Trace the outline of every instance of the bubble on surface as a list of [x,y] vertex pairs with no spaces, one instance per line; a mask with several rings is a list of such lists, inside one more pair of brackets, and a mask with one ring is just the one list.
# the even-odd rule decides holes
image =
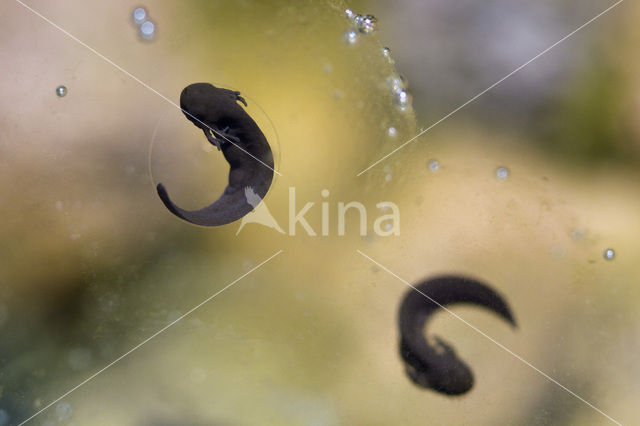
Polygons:
[[397,129],[394,127],[392,126],[387,129],[387,135],[390,137],[395,137],[397,134]]
[[498,167],[495,173],[497,178],[503,180],[508,178],[509,174],[509,170],[505,167]]
[[391,55],[391,49],[387,47],[383,47],[385,48],[382,48],[382,53],[384,57],[388,60],[390,64],[394,64],[395,62]]
[[404,90],[399,90],[394,93],[394,102],[398,108],[402,111],[406,111],[412,108],[412,95],[408,91]]
[[58,97],[62,97],[66,96],[67,92],[67,88],[63,85],[61,85],[56,88],[56,94]]
[[614,259],[616,254],[615,253],[614,249],[610,248],[608,248],[604,251],[603,256],[605,260],[612,260]]
[[145,40],[149,40],[153,38],[155,34],[155,24],[151,21],[144,21],[140,26],[140,33],[141,35]]
[[140,7],[133,10],[132,16],[135,23],[140,25],[141,24],[145,21],[147,14],[146,10],[144,8]]
[[435,172],[439,170],[440,166],[439,161],[436,159],[430,159],[427,165],[430,171]]
[[392,228],[392,224],[390,223],[386,223],[384,227],[385,231],[390,231]]
[[67,357],[67,361],[69,365],[72,369],[76,371],[83,370],[89,367],[92,358],[91,353],[88,349],[82,348],[75,348],[70,350]]
[[385,176],[385,181],[388,182],[392,181],[392,176],[390,173]]
[[355,45],[357,42],[359,37],[356,31],[352,30],[348,30],[350,31],[345,32],[344,37],[343,35],[344,40],[347,45]]
[[346,8],[345,13],[346,18],[350,19],[354,19],[356,15],[351,9],[347,9]]
[[377,23],[377,19],[372,15],[365,15],[356,17],[355,21],[358,31],[364,34],[371,34],[376,31]]
[[3,409],[0,409],[0,426],[4,426],[8,424],[10,419],[10,417],[7,412]]
[[394,74],[387,78],[387,82],[389,86],[393,92],[397,92],[402,90],[406,90],[408,87],[408,82],[405,77],[399,74]]
[[71,416],[72,412],[72,410],[71,405],[66,402],[61,402],[56,406],[55,411],[56,415],[58,419],[58,421],[61,421],[66,419]]

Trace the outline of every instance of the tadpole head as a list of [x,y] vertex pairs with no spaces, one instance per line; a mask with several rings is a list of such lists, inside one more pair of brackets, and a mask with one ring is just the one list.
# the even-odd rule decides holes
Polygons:
[[219,89],[209,83],[195,83],[187,86],[182,90],[180,98],[180,107],[185,115],[193,124],[202,129],[206,129],[212,117],[215,113],[215,101],[217,99]]
[[473,387],[474,381],[473,373],[466,363],[458,357],[453,347],[438,337],[434,335],[435,344],[429,346],[427,351],[423,351],[419,354],[412,352],[408,345],[401,343],[400,351],[405,364],[405,371],[410,379],[419,386],[449,395],[460,395],[466,393]]

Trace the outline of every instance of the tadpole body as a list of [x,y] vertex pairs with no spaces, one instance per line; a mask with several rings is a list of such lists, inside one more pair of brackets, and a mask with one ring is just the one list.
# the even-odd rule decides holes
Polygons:
[[216,201],[206,207],[196,210],[186,210],[179,207],[171,200],[165,187],[161,182],[157,186],[157,191],[166,208],[177,216],[191,223],[206,226],[215,226],[224,225],[240,219],[254,209],[245,196],[245,188],[250,188],[260,199],[264,198],[273,180],[274,167],[273,154],[266,138],[256,123],[238,102],[247,105],[239,92],[216,87],[208,83],[194,83],[183,89],[180,98],[180,105],[186,117],[197,127],[202,129],[208,141],[221,150],[230,167],[227,187]]
[[474,383],[474,376],[468,365],[458,357],[453,347],[438,336],[432,336],[433,342],[429,342],[425,333],[425,327],[433,314],[441,308],[438,304],[446,307],[457,304],[470,304],[488,309],[515,327],[516,322],[506,301],[485,283],[470,278],[452,275],[447,275],[428,279],[414,286],[416,290],[410,289],[402,301],[399,311],[398,322],[400,334],[399,350],[408,376],[416,385],[448,395],[460,395],[469,391]]

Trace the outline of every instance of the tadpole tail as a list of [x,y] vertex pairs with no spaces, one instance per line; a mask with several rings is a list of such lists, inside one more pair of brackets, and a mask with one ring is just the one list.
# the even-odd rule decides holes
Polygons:
[[513,326],[518,327],[515,318],[504,298],[498,293],[486,284],[478,280],[466,277],[450,275],[446,275],[425,280],[416,285],[408,292],[403,301],[400,310],[400,320],[401,324],[404,318],[409,319],[414,318],[419,312],[425,321],[436,311],[442,307],[457,304],[471,304],[485,308],[495,313]]
[[254,208],[247,203],[243,190],[227,187],[221,196],[213,203],[203,208],[196,210],[186,210],[179,207],[171,200],[165,187],[161,182],[157,186],[157,191],[160,198],[167,209],[176,216],[191,223],[202,226],[218,226],[231,223],[241,218]]

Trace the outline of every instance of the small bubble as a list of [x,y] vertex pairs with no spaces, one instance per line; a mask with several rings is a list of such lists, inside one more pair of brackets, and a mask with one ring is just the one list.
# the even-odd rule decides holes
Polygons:
[[581,229],[574,229],[571,234],[573,239],[578,241],[583,239],[584,237],[584,231]]
[[134,22],[139,25],[143,23],[145,21],[147,14],[145,9],[143,8],[135,8],[132,14]]
[[346,18],[351,19],[355,19],[353,18],[357,15],[350,9],[346,9],[345,12],[345,14]]
[[391,49],[387,47],[383,47],[385,48],[382,48],[382,53],[385,58],[392,64],[395,62],[392,57],[391,54]]
[[385,227],[385,231],[389,231],[393,228],[392,227],[391,223],[386,223],[384,229]]
[[394,102],[401,111],[405,111],[411,108],[412,102],[412,97],[410,93],[405,90],[399,90],[394,93]]
[[397,92],[402,90],[406,90],[408,87],[408,83],[405,77],[401,75],[397,74],[394,74],[387,78],[387,83],[393,92]]
[[390,137],[395,137],[397,134],[397,129],[394,127],[392,126],[387,129],[387,135]]
[[438,160],[436,159],[432,159],[428,161],[428,167],[430,171],[435,172],[439,170],[440,165]]
[[146,21],[141,24],[140,29],[140,33],[142,37],[146,40],[149,40],[153,38],[155,33],[155,26],[153,22],[149,21]]
[[67,92],[67,88],[63,85],[61,85],[56,88],[56,94],[58,97],[62,97],[66,96]]
[[361,16],[356,18],[355,22],[358,29],[361,33],[365,34],[369,34],[373,33],[376,29],[377,25],[377,20],[374,16],[370,15]]
[[615,257],[615,253],[614,249],[610,248],[608,248],[604,251],[603,256],[605,260],[613,260]]
[[392,181],[392,176],[391,174],[387,174],[385,177],[385,181],[388,182]]
[[67,357],[67,361],[69,365],[73,370],[78,371],[83,370],[89,367],[92,358],[91,353],[88,349],[82,348],[75,348],[70,350]]
[[61,402],[56,406],[55,411],[58,418],[58,421],[61,421],[67,418],[71,415],[72,411],[71,405],[65,402]]
[[509,170],[505,167],[500,167],[498,168],[497,168],[495,173],[497,178],[503,180],[508,178],[509,174]]
[[358,36],[357,32],[353,30],[348,30],[344,35],[344,41],[349,45],[354,45],[356,44],[358,40]]

